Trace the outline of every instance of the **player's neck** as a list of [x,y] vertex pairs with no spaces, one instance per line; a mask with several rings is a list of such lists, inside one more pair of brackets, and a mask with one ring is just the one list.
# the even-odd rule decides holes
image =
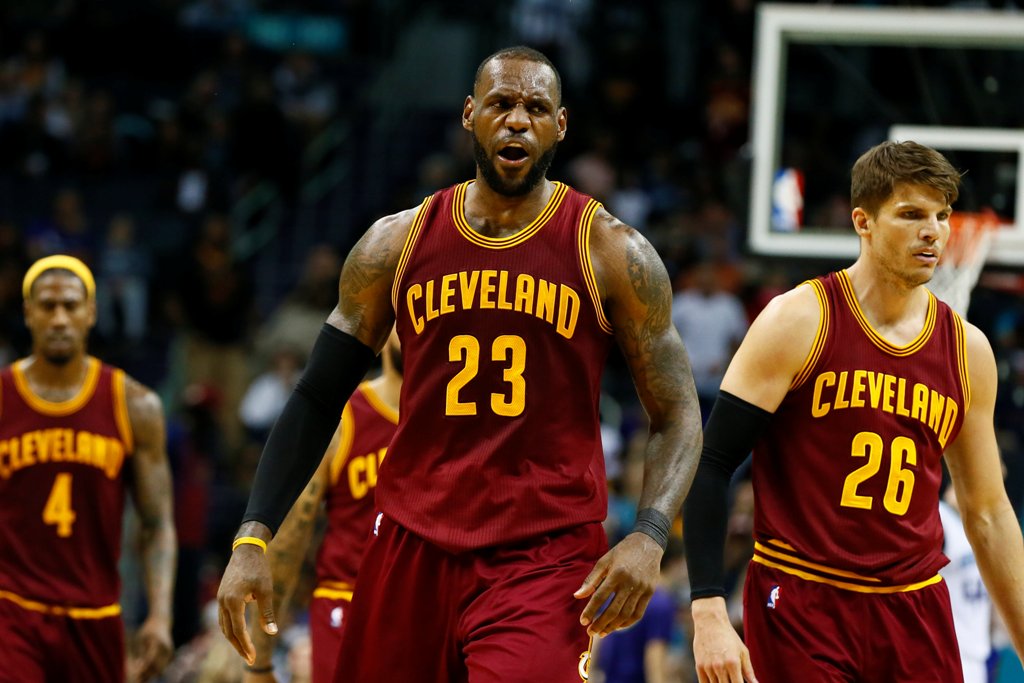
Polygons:
[[909,286],[886,275],[877,267],[861,259],[846,270],[859,306],[871,325],[885,338],[894,343],[908,342],[917,336],[924,325],[930,298],[924,285]]
[[52,362],[37,354],[32,354],[25,359],[20,367],[32,390],[55,389],[77,390],[84,382],[89,368],[89,356],[85,354],[80,354],[63,364]]
[[554,183],[544,179],[525,195],[511,197],[503,195],[493,190],[479,174],[477,180],[469,186],[466,192],[464,210],[466,220],[472,228],[481,234],[490,237],[504,237],[514,234],[528,225],[540,215],[554,191]]
[[369,382],[370,386],[380,399],[389,407],[397,412],[399,409],[402,378],[396,371],[385,371],[379,376]]

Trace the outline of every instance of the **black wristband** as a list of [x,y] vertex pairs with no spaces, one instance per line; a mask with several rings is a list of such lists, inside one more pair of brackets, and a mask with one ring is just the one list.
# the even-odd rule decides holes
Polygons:
[[373,351],[355,338],[325,323],[313,348],[303,375],[270,433],[259,463],[243,522],[256,521],[266,525],[274,534],[323,459],[327,447],[338,425],[345,403],[364,377],[375,357]]
[[671,526],[671,521],[661,512],[653,508],[645,508],[638,511],[635,524],[632,531],[646,534],[658,543],[663,550],[667,547],[669,534]]
[[256,667],[245,664],[244,667],[246,671],[250,673],[259,674],[270,673],[274,671],[274,667],[272,664],[260,667]]

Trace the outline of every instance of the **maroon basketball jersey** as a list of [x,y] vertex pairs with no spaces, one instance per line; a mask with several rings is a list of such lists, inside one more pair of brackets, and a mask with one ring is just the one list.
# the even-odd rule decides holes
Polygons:
[[505,543],[605,518],[607,497],[598,412],[600,379],[612,338],[599,298],[588,249],[590,227],[599,203],[558,182],[541,215],[517,233],[503,238],[489,238],[473,230],[465,219],[464,204],[468,182],[428,197],[417,212],[398,266],[393,296],[404,366],[400,423],[381,472],[377,495],[378,508],[407,529],[453,552]]
[[100,608],[116,614],[119,595],[118,567],[124,500],[123,466],[134,447],[125,397],[125,373],[89,357],[87,377],[76,397],[59,403],[45,400],[31,392],[19,362],[0,371],[0,596],[28,607],[51,612],[50,607]]
[[807,578],[865,592],[892,592],[938,581],[936,573],[947,561],[942,552],[942,529],[937,506],[943,449],[956,438],[970,401],[962,320],[946,305],[930,295],[926,322],[918,337],[902,348],[890,344],[871,327],[859,305],[847,273],[842,271],[809,282],[819,297],[821,320],[811,354],[754,451],[753,468],[755,491],[755,560]]
[[340,444],[330,463],[330,486],[326,492],[327,525],[316,563],[318,585],[314,597],[350,597],[366,541],[373,527],[375,509],[374,499],[379,467],[386,454],[398,422],[398,413],[384,403],[368,383],[364,383],[353,393],[342,415]]

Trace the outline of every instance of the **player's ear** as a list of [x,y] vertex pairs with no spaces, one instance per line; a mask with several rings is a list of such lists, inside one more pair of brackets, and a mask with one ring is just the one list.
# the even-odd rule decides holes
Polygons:
[[559,107],[556,118],[558,129],[557,139],[560,143],[564,139],[567,128],[567,111],[565,107]]
[[462,125],[465,130],[471,131],[475,105],[472,95],[466,97],[462,119]]
[[866,211],[861,207],[857,207],[853,209],[851,216],[854,228],[859,236],[866,236],[870,231],[869,220],[870,222],[870,217]]

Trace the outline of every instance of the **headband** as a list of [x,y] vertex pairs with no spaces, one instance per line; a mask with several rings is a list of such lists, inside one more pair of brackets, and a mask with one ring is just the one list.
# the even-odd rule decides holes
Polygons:
[[26,300],[30,298],[31,289],[35,281],[46,271],[57,269],[62,269],[70,271],[80,279],[85,286],[87,297],[91,299],[95,296],[95,282],[92,272],[82,261],[74,257],[65,255],[52,255],[36,261],[28,270],[23,280],[23,296]]

